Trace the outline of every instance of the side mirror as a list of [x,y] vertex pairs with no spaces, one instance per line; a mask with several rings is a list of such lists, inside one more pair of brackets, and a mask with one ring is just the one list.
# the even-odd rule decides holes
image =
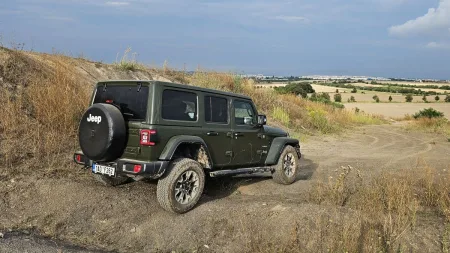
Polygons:
[[263,126],[261,125],[266,125],[267,121],[266,115],[258,115],[258,125]]

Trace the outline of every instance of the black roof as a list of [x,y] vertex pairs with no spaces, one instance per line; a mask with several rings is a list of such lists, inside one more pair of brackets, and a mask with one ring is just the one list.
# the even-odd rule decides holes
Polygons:
[[176,88],[188,89],[198,91],[200,91],[222,95],[229,96],[251,100],[251,98],[247,96],[235,93],[218,90],[200,87],[192,85],[180,84],[179,83],[167,82],[151,80],[106,80],[102,81],[99,81],[98,84],[109,83],[124,83],[131,82],[135,83],[139,82],[146,83],[152,83],[158,85],[165,85],[170,86]]

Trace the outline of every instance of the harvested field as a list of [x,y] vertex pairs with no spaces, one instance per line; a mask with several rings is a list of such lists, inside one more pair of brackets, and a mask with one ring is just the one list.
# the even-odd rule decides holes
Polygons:
[[450,120],[450,105],[447,103],[360,103],[349,103],[345,104],[345,108],[352,110],[356,107],[365,112],[374,114],[378,114],[383,115],[387,117],[399,118],[403,117],[407,114],[411,115],[423,109],[431,107],[435,109],[444,113],[446,118]]

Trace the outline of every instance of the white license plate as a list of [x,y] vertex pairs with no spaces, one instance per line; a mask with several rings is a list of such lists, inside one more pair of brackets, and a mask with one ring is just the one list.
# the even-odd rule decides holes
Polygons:
[[114,176],[115,174],[115,169],[116,168],[107,166],[96,164],[94,164],[93,167],[92,171],[95,173],[103,174],[111,176]]

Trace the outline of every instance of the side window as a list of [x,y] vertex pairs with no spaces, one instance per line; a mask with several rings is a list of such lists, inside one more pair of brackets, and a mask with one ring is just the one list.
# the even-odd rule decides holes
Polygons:
[[256,116],[252,106],[251,103],[242,101],[234,101],[235,121],[236,125],[247,125],[245,122],[245,118],[251,117],[251,124],[255,124],[256,122]]
[[228,122],[228,111],[227,100],[228,99],[224,98],[209,96],[205,96],[205,121],[210,123],[214,123],[227,124]]
[[175,90],[164,90],[162,98],[162,118],[168,120],[191,121],[197,121],[197,95],[194,93]]

